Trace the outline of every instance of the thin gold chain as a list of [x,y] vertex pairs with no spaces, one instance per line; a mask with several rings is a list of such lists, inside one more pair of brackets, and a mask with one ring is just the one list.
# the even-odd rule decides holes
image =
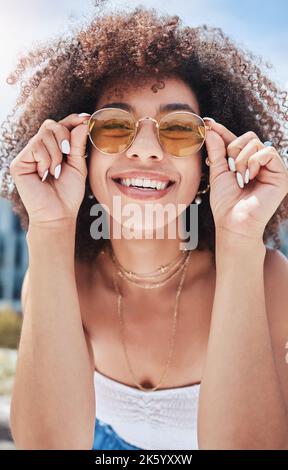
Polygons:
[[116,280],[116,269],[113,274],[113,279],[114,287],[117,298],[117,311],[120,323],[121,329],[121,338],[127,362],[129,370],[132,376],[134,382],[136,386],[140,389],[144,391],[153,391],[157,390],[162,383],[167,374],[168,370],[171,360],[174,348],[176,333],[176,329],[178,313],[179,298],[182,290],[183,285],[191,254],[191,250],[189,253],[184,263],[184,267],[183,271],[176,294],[173,321],[172,331],[170,343],[170,348],[168,358],[162,375],[160,381],[156,387],[150,388],[143,387],[142,385],[137,382],[136,378],[129,359],[125,337],[125,329],[124,320],[121,307],[122,301],[122,295]]
[[[157,283],[146,283],[142,284],[135,282],[123,275],[124,274],[120,271],[117,271],[117,274],[124,279],[125,279],[130,283],[139,287],[147,289],[152,289],[157,288],[163,286],[167,283],[184,269],[185,264],[183,262],[178,268],[177,270],[167,277],[164,281]],[[189,256],[188,254],[186,258]]]
[[[185,262],[189,254],[189,250],[178,258],[177,261],[174,261],[165,266],[165,271],[168,271],[168,267],[170,267],[171,274],[169,274],[167,278],[157,283],[155,282],[146,282],[142,280],[142,275],[136,275],[136,273],[133,273],[135,278],[139,279],[142,283],[137,282],[130,278],[130,271],[125,270],[121,265],[112,252],[111,247],[109,250],[109,255],[117,270],[117,274],[124,279],[125,279],[132,284],[142,288],[151,289],[160,287],[164,285],[178,274],[183,268],[184,270]],[[173,268],[175,271],[173,272]],[[146,277],[146,275],[143,276]]]
[[186,254],[184,251],[184,255],[181,251],[180,253],[173,261],[161,266],[152,272],[139,274],[131,271],[126,270],[119,262],[116,257],[111,247],[109,245],[108,251],[111,258],[114,262],[121,270],[123,274],[128,279],[132,278],[141,280],[145,278],[154,277],[160,276],[166,272],[170,269],[171,270],[174,266],[180,264],[184,259]]

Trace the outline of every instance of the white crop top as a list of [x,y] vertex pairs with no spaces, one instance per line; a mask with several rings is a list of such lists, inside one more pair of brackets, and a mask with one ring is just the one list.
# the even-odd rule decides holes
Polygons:
[[113,427],[116,433],[127,442],[141,449],[156,450],[198,450],[197,431],[197,418],[200,384],[168,389],[161,389],[154,391],[145,391],[123,384],[108,377],[95,370],[94,377],[96,400],[96,417]]

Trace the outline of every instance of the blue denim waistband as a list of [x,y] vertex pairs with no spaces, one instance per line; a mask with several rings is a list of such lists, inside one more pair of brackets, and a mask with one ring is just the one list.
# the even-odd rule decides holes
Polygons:
[[127,442],[120,437],[110,425],[104,422],[98,418],[96,418],[95,423],[94,441],[92,450],[143,450],[138,447],[132,445]]

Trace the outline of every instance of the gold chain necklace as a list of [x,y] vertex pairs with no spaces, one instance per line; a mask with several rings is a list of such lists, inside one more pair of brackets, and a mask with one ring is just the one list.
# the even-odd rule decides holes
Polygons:
[[124,320],[121,309],[122,295],[118,286],[116,279],[116,270],[114,271],[113,276],[113,282],[115,291],[117,298],[117,311],[120,323],[121,329],[121,338],[129,370],[132,376],[134,382],[136,386],[140,389],[144,391],[153,391],[157,390],[162,383],[167,374],[169,365],[171,361],[172,355],[174,348],[176,332],[176,324],[178,315],[178,311],[179,299],[182,289],[183,285],[191,254],[192,251],[190,251],[184,263],[184,267],[183,271],[176,294],[174,311],[173,320],[172,332],[170,344],[170,349],[168,357],[165,368],[158,385],[152,388],[147,388],[138,383],[132,368],[129,358],[125,339]]
[[118,271],[117,274],[122,278],[128,280],[128,282],[139,287],[147,289],[151,289],[158,288],[165,285],[169,281],[173,278],[180,272],[184,269],[184,263],[180,265],[179,268],[163,281],[158,283],[146,283],[142,284],[135,282],[123,275],[121,271]]
[[165,265],[163,265],[153,271],[148,273],[144,273],[140,275],[134,272],[126,270],[119,262],[115,256],[115,255],[110,245],[108,249],[111,258],[121,269],[124,274],[126,274],[127,278],[141,279],[141,280],[145,278],[160,276],[176,265],[177,265],[181,262],[182,262],[185,257],[185,251],[184,254],[180,252],[180,254],[171,262]]
[[[151,289],[160,287],[164,285],[173,278],[180,272],[184,269],[185,261],[189,255],[189,251],[179,256],[173,261],[164,266],[163,266],[152,272],[158,272],[158,274],[153,276],[154,278],[160,276],[169,269],[172,273],[164,280],[157,283],[153,282],[144,282],[142,278],[152,277],[152,273],[145,273],[140,275],[140,276],[135,273],[126,270],[119,262],[116,258],[110,246],[109,251],[109,255],[117,270],[118,275],[132,284],[142,288]],[[133,278],[142,281],[142,284],[130,278],[132,274]],[[175,271],[173,272],[173,268]]]

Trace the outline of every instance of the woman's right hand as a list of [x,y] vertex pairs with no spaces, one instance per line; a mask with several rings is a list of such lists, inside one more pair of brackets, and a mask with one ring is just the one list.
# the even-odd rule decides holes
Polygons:
[[[82,122],[89,120],[89,115],[83,116],[72,114],[57,122],[49,118],[44,121],[35,135],[30,139],[28,143],[13,160],[10,165],[10,173],[29,216],[29,224],[39,225],[47,227],[52,226],[61,226],[75,222],[85,191],[85,182],[88,172],[85,158],[81,158],[85,153],[88,134],[88,126]],[[61,144],[64,140],[68,141],[62,151]],[[67,153],[67,158],[65,162],[62,153]],[[46,178],[42,181],[44,175],[47,174]]]

